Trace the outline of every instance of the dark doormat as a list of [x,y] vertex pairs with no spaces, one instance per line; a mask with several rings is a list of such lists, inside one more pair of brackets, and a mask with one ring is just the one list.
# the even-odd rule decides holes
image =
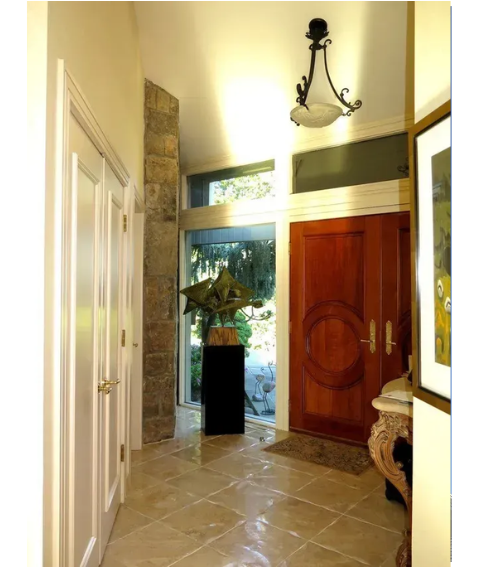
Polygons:
[[265,448],[264,451],[300,460],[308,461],[351,474],[359,475],[373,465],[373,461],[367,449],[323,439],[316,438],[308,436],[297,435],[271,445]]

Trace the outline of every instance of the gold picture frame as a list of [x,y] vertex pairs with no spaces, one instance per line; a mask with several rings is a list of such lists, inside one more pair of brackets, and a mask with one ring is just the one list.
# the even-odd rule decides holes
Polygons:
[[451,101],[448,101],[413,126],[409,133],[411,217],[412,308],[413,396],[446,413],[451,414]]

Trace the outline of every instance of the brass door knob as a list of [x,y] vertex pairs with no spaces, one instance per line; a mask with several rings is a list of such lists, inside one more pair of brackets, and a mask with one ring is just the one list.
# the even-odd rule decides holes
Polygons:
[[360,339],[360,342],[365,343],[369,343],[370,352],[375,354],[376,346],[376,325],[374,320],[370,320],[369,335],[369,339]]
[[98,387],[98,391],[103,393],[105,394],[109,394],[112,390],[114,385],[120,384],[120,380],[118,379],[114,381],[104,379],[99,383]]
[[133,343],[134,348],[135,347],[138,347],[138,343]]

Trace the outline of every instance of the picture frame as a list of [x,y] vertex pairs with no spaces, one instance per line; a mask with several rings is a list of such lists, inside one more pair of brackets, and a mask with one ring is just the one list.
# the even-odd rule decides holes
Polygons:
[[451,101],[449,100],[412,127],[409,133],[411,211],[412,275],[412,308],[413,396],[451,415]]

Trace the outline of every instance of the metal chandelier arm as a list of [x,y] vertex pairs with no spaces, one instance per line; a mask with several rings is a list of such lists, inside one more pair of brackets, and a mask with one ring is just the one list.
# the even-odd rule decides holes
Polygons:
[[324,51],[324,62],[326,74],[330,85],[336,97],[345,107],[349,109],[348,112],[343,112],[343,116],[351,116],[351,114],[362,106],[362,101],[357,99],[353,105],[345,101],[343,95],[350,92],[348,88],[343,88],[339,95],[332,82],[328,69],[326,51],[328,45],[329,45],[333,42],[329,39],[324,42],[324,44],[322,47]]
[[311,58],[308,80],[306,76],[302,76],[303,86],[299,82],[296,87],[298,95],[296,102],[306,107],[306,101],[308,94],[313,78],[315,66],[316,54],[316,50],[321,48],[320,44],[313,42],[309,47],[312,53]]

